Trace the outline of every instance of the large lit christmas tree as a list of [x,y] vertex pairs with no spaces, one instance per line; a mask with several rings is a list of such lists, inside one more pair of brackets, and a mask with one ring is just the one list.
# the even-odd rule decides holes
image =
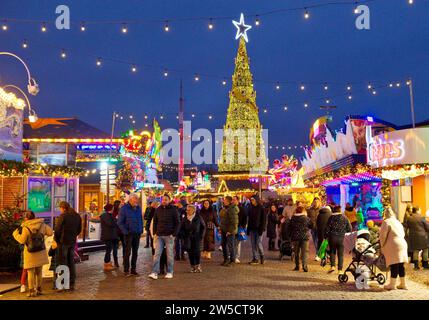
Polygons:
[[[256,93],[253,87],[253,77],[250,70],[249,59],[246,48],[246,38],[243,34],[240,38],[238,52],[235,61],[235,69],[232,78],[232,88],[229,95],[230,99],[227,115],[226,123],[224,127],[224,134],[222,148],[222,153],[218,163],[218,169],[220,173],[233,172],[247,173],[266,172],[268,168],[268,161],[265,152],[265,147],[262,135],[262,127],[259,120],[258,109],[256,102]],[[254,153],[256,157],[250,153]]]

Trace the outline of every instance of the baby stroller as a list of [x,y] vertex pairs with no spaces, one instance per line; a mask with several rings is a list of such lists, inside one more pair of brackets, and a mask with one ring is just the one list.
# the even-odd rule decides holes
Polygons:
[[355,239],[355,246],[350,250],[352,253],[352,261],[343,273],[338,276],[339,283],[345,283],[348,281],[348,277],[347,273],[351,273],[353,276],[355,281],[362,273],[366,273],[367,277],[372,281],[376,280],[381,285],[385,283],[386,279],[385,275],[381,273],[377,273],[377,268],[381,271],[385,271],[388,269],[383,262],[385,257],[379,254],[379,242],[372,244],[369,241],[369,234],[368,230],[359,230],[361,231],[351,233],[346,235],[345,245]]
[[287,225],[289,220],[280,224],[280,237],[279,256],[279,260],[282,261],[285,255],[286,256],[290,256],[291,260],[293,260],[294,256],[294,252],[291,240],[290,239],[287,235],[287,229],[286,231]]

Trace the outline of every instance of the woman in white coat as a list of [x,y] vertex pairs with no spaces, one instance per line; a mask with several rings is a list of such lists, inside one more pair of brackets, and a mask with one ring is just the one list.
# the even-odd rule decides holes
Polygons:
[[[405,272],[404,263],[408,262],[407,241],[406,243],[404,229],[401,223],[397,219],[392,209],[389,207],[384,210],[384,220],[381,227],[379,236],[382,254],[385,256],[386,261],[386,265],[390,267],[391,276],[389,284],[383,287],[387,290],[399,289],[408,290],[405,281]],[[400,283],[397,288],[396,285],[398,274],[400,278]]]

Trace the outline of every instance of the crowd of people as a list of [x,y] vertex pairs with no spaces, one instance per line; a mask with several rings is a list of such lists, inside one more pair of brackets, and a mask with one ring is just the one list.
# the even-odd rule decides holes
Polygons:
[[[123,273],[126,277],[139,276],[137,265],[140,241],[145,229],[145,248],[151,248],[153,262],[149,278],[157,280],[160,274],[166,279],[174,278],[174,260],[183,260],[188,257],[191,273],[203,273],[202,259],[210,260],[218,242],[223,255],[222,267],[231,267],[241,263],[241,243],[249,239],[251,246],[252,258],[248,263],[252,265],[266,264],[266,257],[262,240],[265,232],[268,251],[282,250],[282,243],[290,242],[295,264],[294,271],[309,272],[308,264],[310,240],[315,249],[315,260],[321,261],[317,254],[323,242],[328,242],[329,248],[330,273],[337,271],[341,276],[344,267],[345,235],[363,228],[370,244],[379,243],[387,264],[391,272],[390,282],[385,286],[385,290],[406,289],[404,265],[410,258],[416,270],[420,269],[419,259],[421,251],[422,267],[428,270],[429,226],[418,207],[408,206],[403,223],[399,222],[391,208],[385,208],[381,228],[371,220],[365,221],[359,216],[355,207],[348,203],[343,213],[341,206],[335,204],[323,205],[321,200],[316,197],[308,208],[301,202],[294,203],[290,198],[284,206],[277,202],[262,202],[256,194],[249,199],[227,196],[213,203],[207,199],[200,203],[190,204],[184,196],[174,201],[166,194],[150,202],[143,215],[138,194],[130,194],[127,201],[120,200],[105,205],[103,213],[100,217],[101,229],[101,239],[105,244],[104,271],[108,272],[120,268],[118,253],[120,242],[122,247],[122,260]],[[23,247],[23,261],[22,292],[26,291],[24,279],[28,278],[28,296],[33,297],[42,294],[42,266],[48,263],[48,254],[43,244],[44,237],[54,235],[54,240],[50,250],[52,271],[58,265],[68,265],[70,272],[70,290],[74,290],[76,277],[75,258],[76,240],[81,231],[81,217],[67,202],[60,202],[61,215],[56,219],[54,231],[30,211],[26,213],[24,223],[12,234]],[[399,275],[400,284],[395,286]]]

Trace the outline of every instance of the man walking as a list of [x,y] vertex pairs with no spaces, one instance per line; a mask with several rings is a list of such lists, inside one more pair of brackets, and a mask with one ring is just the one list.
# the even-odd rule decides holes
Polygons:
[[233,266],[235,262],[236,255],[235,254],[235,238],[238,231],[238,218],[239,208],[232,203],[232,197],[227,195],[224,199],[224,206],[220,212],[220,228],[222,240],[222,249],[224,260],[221,265],[226,267]]
[[158,279],[158,275],[160,271],[160,260],[165,246],[167,255],[167,273],[164,278],[169,279],[173,278],[174,258],[174,241],[178,234],[180,229],[179,215],[175,206],[171,205],[171,198],[167,195],[162,196],[162,203],[155,211],[153,219],[153,229],[155,252],[153,263],[152,273],[148,276],[154,280]]
[[[138,205],[139,201],[138,195],[134,193],[130,194],[128,203],[121,207],[118,219],[118,225],[124,235],[125,241],[125,245],[124,270],[125,276],[140,276],[136,271],[136,265],[141,234],[143,233],[143,220],[141,207]],[[132,253],[131,260],[131,273],[130,270],[130,256]]]
[[241,241],[239,241],[239,232],[243,233],[242,236],[243,236],[247,226],[247,218],[248,220],[246,208],[239,202],[239,200],[238,196],[234,196],[233,199],[233,204],[239,208],[238,217],[238,230],[235,241],[235,263],[238,264],[240,263],[241,245]]
[[[248,223],[247,234],[250,235],[251,242],[252,248],[253,260],[248,264],[255,265],[260,263],[265,264],[264,253],[262,243],[262,235],[265,230],[266,226],[266,215],[262,206],[259,202],[258,196],[252,196],[251,199],[251,205],[249,210]],[[260,257],[260,262],[257,258],[258,252]]]
[[150,232],[150,226],[152,219],[154,215],[155,210],[157,206],[157,203],[154,199],[146,209],[144,217],[145,223],[146,239],[146,243],[145,248],[148,248],[153,246],[153,240],[151,239]]
[[69,268],[70,276],[70,285],[69,290],[73,291],[75,288],[76,270],[74,258],[74,250],[77,238],[81,231],[81,216],[72,208],[68,202],[63,201],[59,204],[61,215],[55,220],[55,228],[54,239],[58,245],[58,265],[65,265]]
[[321,202],[319,198],[315,197],[310,208],[307,211],[307,217],[311,220],[313,228],[311,229],[311,233],[312,239],[315,249],[316,255],[314,260],[318,261],[321,259],[317,256],[318,242],[317,230],[316,228],[317,222],[317,218],[319,214],[319,210],[321,209]]

